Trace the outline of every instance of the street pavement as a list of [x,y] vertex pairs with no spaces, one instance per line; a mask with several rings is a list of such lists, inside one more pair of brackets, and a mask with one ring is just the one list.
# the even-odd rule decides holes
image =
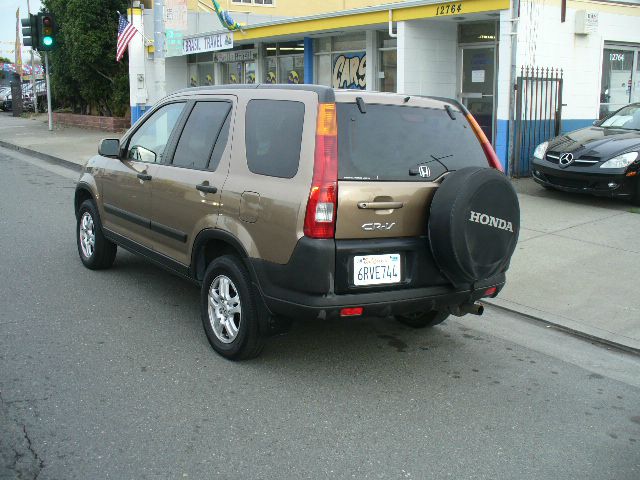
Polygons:
[[[522,210],[522,226],[519,244],[508,273],[507,285],[498,298],[488,301],[493,305],[516,312],[585,337],[640,353],[640,305],[637,294],[640,281],[640,248],[637,243],[640,230],[640,211],[621,201],[549,191],[542,188],[529,179],[514,180]],[[0,146],[10,146],[77,169],[97,152],[98,141],[103,138],[120,136],[112,133],[71,127],[56,127],[54,132],[47,132],[46,114],[29,119],[14,118],[6,113],[0,113]]]
[[199,318],[198,288],[120,249],[113,269],[95,273],[84,268],[77,256],[72,202],[76,172],[0,147],[0,457],[0,479],[167,479],[171,478],[256,479],[322,478],[587,479],[638,480],[640,469],[640,357],[594,344],[521,316],[488,306],[484,316],[452,319],[433,329],[413,331],[389,319],[332,320],[295,324],[293,332],[270,340],[262,356],[248,362],[231,363],[216,355],[206,341]]

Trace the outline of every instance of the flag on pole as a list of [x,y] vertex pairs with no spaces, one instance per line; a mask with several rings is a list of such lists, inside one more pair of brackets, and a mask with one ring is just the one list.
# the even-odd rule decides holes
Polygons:
[[117,52],[116,61],[119,62],[122,58],[127,50],[128,45],[138,31],[132,24],[127,21],[126,17],[120,14],[119,17],[118,35],[117,42]]
[[16,73],[22,77],[23,72],[22,69],[21,40],[20,42],[20,9],[18,8],[16,12],[16,29],[15,52],[15,57]]

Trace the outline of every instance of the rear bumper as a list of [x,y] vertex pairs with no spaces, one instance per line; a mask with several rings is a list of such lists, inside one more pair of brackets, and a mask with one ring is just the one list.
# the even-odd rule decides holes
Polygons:
[[632,177],[627,177],[622,173],[591,173],[583,173],[568,169],[561,169],[557,167],[540,164],[535,161],[532,164],[532,177],[536,183],[563,191],[577,193],[581,193],[614,198],[629,198],[633,196],[635,187],[636,178]]
[[[379,241],[359,242],[359,248],[346,254],[344,242],[329,240],[316,240],[301,238],[288,264],[280,265],[255,259],[247,259],[254,282],[271,314],[298,319],[307,319],[339,317],[341,308],[352,307],[363,307],[363,316],[385,316],[437,309],[472,302],[484,297],[487,288],[496,287],[495,297],[505,284],[504,274],[458,289],[443,280],[440,275],[426,276],[423,272],[432,269],[429,263],[420,262],[421,269],[414,264],[424,253],[416,250],[407,239],[392,239],[372,250],[371,245],[378,245]],[[411,263],[401,284],[389,286],[380,286],[357,289],[346,285],[344,274],[348,274],[347,259],[349,255],[365,253],[384,253],[397,251]],[[429,248],[418,239],[424,250]]]

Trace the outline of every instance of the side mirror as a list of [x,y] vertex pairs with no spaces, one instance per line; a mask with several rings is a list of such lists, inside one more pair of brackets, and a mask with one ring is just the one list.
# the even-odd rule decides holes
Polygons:
[[602,120],[594,120],[592,124],[594,126],[600,126],[602,122],[600,121]]
[[99,145],[98,152],[99,155],[107,157],[118,158],[120,153],[120,143],[119,139],[102,139]]

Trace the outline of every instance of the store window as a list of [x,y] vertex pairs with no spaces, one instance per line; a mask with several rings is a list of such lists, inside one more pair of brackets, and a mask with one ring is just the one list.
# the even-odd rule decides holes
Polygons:
[[465,23],[459,25],[458,34],[458,42],[462,44],[471,43],[477,43],[496,42],[496,33],[497,27],[495,22],[480,22],[478,23]]
[[335,88],[365,90],[367,86],[366,69],[366,36],[364,31],[337,37],[327,37],[316,40],[316,82]]
[[199,85],[215,85],[214,78],[214,65],[212,61],[208,63],[202,63],[197,65],[197,76]]
[[270,84],[276,83],[293,84],[300,84],[304,83],[304,41],[296,41],[265,45],[264,82]]
[[640,46],[607,46],[603,52],[603,63],[600,96],[600,107],[599,118],[602,118],[630,103],[640,100],[640,73],[639,58]]
[[380,70],[378,74],[379,82],[378,90],[385,92],[397,92],[397,39],[389,36],[387,32],[378,32],[378,49],[380,53],[380,61],[379,59]]
[[230,62],[222,64],[223,72],[223,78],[225,84],[240,84],[244,83],[243,72],[244,74],[244,66],[243,62]]

